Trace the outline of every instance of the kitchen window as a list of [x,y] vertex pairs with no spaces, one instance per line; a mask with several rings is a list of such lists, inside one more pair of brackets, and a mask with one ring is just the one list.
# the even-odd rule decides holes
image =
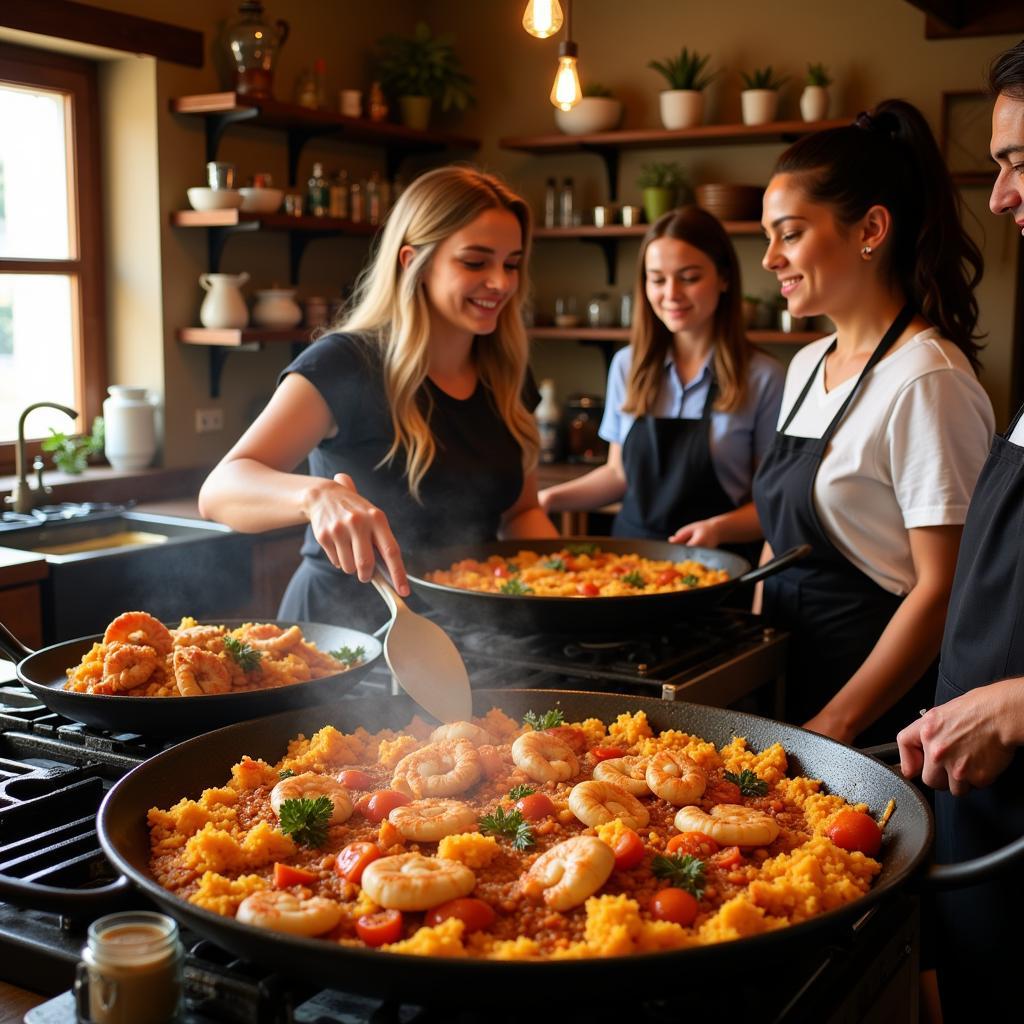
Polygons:
[[[18,417],[27,404],[45,399],[74,407],[81,413],[75,426],[55,412],[49,422],[62,432],[88,432],[105,393],[105,355],[103,257],[101,233],[99,124],[95,65],[87,61],[53,53],[0,44],[0,473],[12,471]],[[29,436],[44,436],[48,413],[40,409],[26,424]]]

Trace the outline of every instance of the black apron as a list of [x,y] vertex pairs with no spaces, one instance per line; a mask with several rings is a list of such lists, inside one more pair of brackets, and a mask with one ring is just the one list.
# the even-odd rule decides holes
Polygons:
[[[821,525],[815,508],[813,484],[832,437],[870,371],[883,358],[913,318],[914,309],[905,306],[881,340],[839,410],[820,438],[793,437],[785,433],[807,396],[835,341],[818,362],[760,465],[753,481],[754,498],[766,539],[776,553],[810,543],[812,554],[764,582],[764,614],[773,624],[793,634],[787,668],[785,720],[800,724],[814,716],[846,683],[866,659],[903,599],[885,590],[847,559],[834,545]],[[934,670],[930,670],[898,703],[855,739],[859,746],[891,741],[928,700],[934,686]]]
[[[943,641],[935,704],[945,703],[974,688],[1024,674],[1024,449],[1007,440],[1021,416],[1020,410],[1005,435],[996,436],[972,498],[964,530]],[[1020,960],[1024,883],[1018,868],[989,882],[938,896],[939,931],[937,955],[941,993],[946,1022],[986,1019],[986,1013],[1015,1000]],[[1024,751],[1019,749],[1012,762],[992,785],[957,798],[942,790],[936,793],[936,860],[943,864],[983,855],[1024,835]]]

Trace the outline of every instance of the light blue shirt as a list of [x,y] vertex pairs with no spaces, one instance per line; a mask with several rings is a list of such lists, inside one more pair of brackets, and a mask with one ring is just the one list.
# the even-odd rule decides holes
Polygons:
[[[713,468],[725,493],[739,506],[750,501],[753,475],[762,457],[772,442],[776,431],[786,373],[780,363],[759,351],[753,351],[750,362],[747,399],[740,409],[730,412],[711,410],[710,445]],[[711,381],[711,353],[693,381],[684,386],[671,355],[667,356],[661,385],[651,415],[660,418],[701,419]],[[599,432],[601,437],[611,443],[623,445],[636,417],[622,411],[632,353],[631,346],[615,352],[609,372],[604,414]]]

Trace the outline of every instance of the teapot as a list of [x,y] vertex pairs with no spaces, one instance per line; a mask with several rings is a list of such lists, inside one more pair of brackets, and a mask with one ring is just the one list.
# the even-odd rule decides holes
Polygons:
[[245,328],[249,319],[248,310],[240,289],[249,279],[249,274],[245,272],[236,275],[219,273],[204,273],[199,276],[199,283],[208,293],[202,303],[199,314],[201,323],[208,328],[224,329],[229,328]]
[[289,23],[280,18],[272,24],[263,19],[263,4],[257,0],[243,0],[239,8],[239,17],[229,25],[226,37],[235,67],[236,79],[235,88],[238,93],[255,98],[270,98],[272,94],[273,67],[278,51],[286,42],[289,32]]

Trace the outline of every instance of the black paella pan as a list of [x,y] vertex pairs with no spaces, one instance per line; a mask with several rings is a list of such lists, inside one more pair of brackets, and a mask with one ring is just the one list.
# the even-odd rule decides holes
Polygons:
[[[522,631],[552,633],[605,632],[610,629],[638,627],[645,628],[684,620],[717,604],[739,587],[753,584],[792,565],[811,551],[809,545],[793,548],[754,570],[745,558],[725,550],[685,546],[644,539],[593,537],[567,537],[563,538],[507,540],[434,549],[405,556],[411,588],[420,599],[455,622],[469,622]],[[429,572],[447,569],[455,562],[465,559],[485,560],[492,555],[511,558],[523,549],[549,555],[575,545],[596,545],[604,552],[639,556],[654,560],[679,562],[692,559],[730,574],[726,581],[710,586],[670,593],[606,597],[554,597],[492,593],[467,590],[425,579]]]
[[[878,760],[824,737],[790,726],[731,710],[618,695],[532,690],[482,690],[474,692],[474,709],[479,715],[496,705],[514,717],[560,705],[568,722],[596,716],[609,723],[619,714],[643,709],[654,729],[678,728],[723,745],[735,735],[745,735],[754,750],[780,741],[789,756],[790,771],[823,779],[828,789],[854,802],[865,802],[876,816],[893,799],[896,809],[886,827],[881,856],[883,869],[872,890],[858,901],[800,924],[740,941],[654,954],[593,960],[509,962],[397,955],[291,936],[251,927],[196,907],[164,890],[150,874],[147,812],[152,806],[169,807],[185,795],[196,799],[204,788],[224,784],[232,765],[244,755],[279,761],[290,739],[331,723],[340,729],[402,727],[416,708],[407,699],[346,701],[341,705],[295,711],[230,727],[184,742],[144,763],[120,781],[106,797],[97,819],[101,844],[114,866],[156,903],[184,925],[238,955],[266,964],[305,982],[427,1004],[442,991],[445,999],[473,1001],[482,1006],[499,994],[502,1002],[571,999],[580,993],[622,990],[650,999],[721,972],[734,979],[749,976],[751,965],[782,962],[782,956],[818,948],[879,900],[913,880],[919,885],[967,884],[982,877],[983,861],[921,871],[934,837],[930,812],[915,788]],[[1003,862],[1024,856],[1024,838],[1002,853]]]
[[[325,652],[345,647],[365,649],[362,663],[346,671],[296,684],[241,692],[184,697],[160,697],[97,695],[65,690],[66,670],[76,666],[102,635],[79,638],[32,651],[22,643],[0,623],[0,654],[15,662],[18,680],[51,710],[70,719],[107,730],[157,737],[185,737],[239,721],[283,711],[323,703],[348,692],[381,656],[382,644],[376,637],[355,630],[324,624],[300,622],[304,637]],[[217,620],[215,624],[232,629],[250,620]],[[295,622],[273,622],[285,629]]]

